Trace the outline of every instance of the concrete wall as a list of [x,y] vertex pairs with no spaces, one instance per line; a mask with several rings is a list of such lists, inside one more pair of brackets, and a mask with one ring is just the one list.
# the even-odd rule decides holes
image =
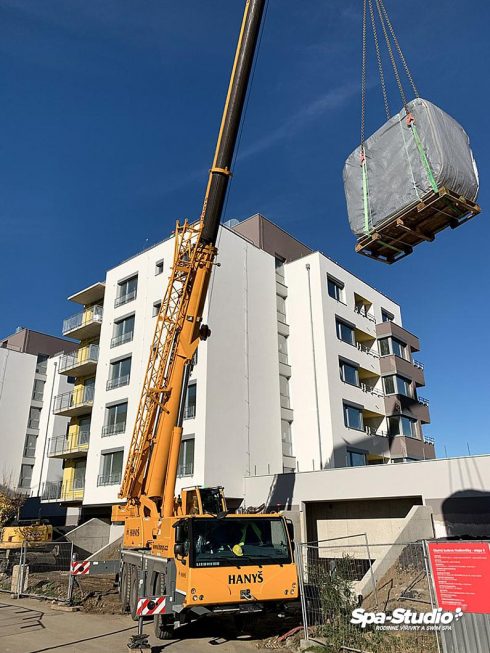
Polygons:
[[109,543],[110,531],[111,528],[109,524],[99,519],[94,518],[84,523],[66,534],[66,538],[74,544],[79,551],[92,554],[104,547]]
[[2,453],[0,460],[0,482],[17,488],[22,461],[30,409],[36,365],[36,356],[19,352],[4,348],[0,348],[0,449]]

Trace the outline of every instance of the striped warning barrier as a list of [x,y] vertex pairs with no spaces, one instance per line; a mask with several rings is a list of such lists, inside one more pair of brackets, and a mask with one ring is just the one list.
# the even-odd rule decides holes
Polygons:
[[71,575],[85,575],[89,574],[91,562],[89,561],[76,561],[71,563]]
[[161,614],[165,613],[165,609],[166,597],[160,596],[161,597],[143,598],[139,599],[137,607],[137,616],[151,616],[157,614]]

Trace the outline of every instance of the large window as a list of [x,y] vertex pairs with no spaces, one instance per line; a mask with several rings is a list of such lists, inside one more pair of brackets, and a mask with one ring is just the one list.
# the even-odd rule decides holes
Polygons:
[[280,362],[286,364],[288,363],[288,354],[287,337],[281,334],[278,334],[278,340],[279,360]]
[[26,464],[22,464],[21,469],[19,483],[19,488],[26,489],[30,488],[31,484],[33,469],[33,465]]
[[416,428],[416,420],[402,415],[397,416],[393,416],[389,418],[389,431],[390,435],[401,435],[409,437],[417,437]]
[[351,345],[355,345],[355,335],[354,328],[348,324],[337,318],[336,323],[337,337],[341,340]]
[[287,420],[281,420],[282,449],[283,455],[289,456],[293,456],[292,439],[292,434],[291,423]]
[[341,380],[350,385],[359,386],[359,376],[358,367],[340,359],[339,364],[340,376]]
[[37,356],[36,373],[42,374],[46,374],[47,370],[47,362],[49,358],[49,354],[38,354]]
[[344,284],[329,276],[327,276],[327,284],[328,292],[329,296],[338,301],[344,303]]
[[386,395],[393,394],[398,394],[403,395],[409,397],[413,397],[411,382],[407,379],[403,377],[396,375],[391,375],[383,378],[384,387]]
[[279,375],[280,391],[280,406],[286,408],[290,408],[289,380],[287,376]]
[[107,390],[129,384],[131,368],[131,356],[123,359],[110,363],[110,375],[107,384]]
[[111,341],[111,348],[133,340],[135,319],[135,315],[131,315],[115,322],[114,325],[113,337]]
[[41,408],[31,406],[30,409],[28,421],[28,428],[35,429],[39,429],[40,418],[41,412]]
[[189,476],[193,475],[194,471],[194,460],[195,440],[194,437],[188,438],[182,440],[179,453],[178,469],[177,474],[178,477]]
[[401,341],[393,337],[387,337],[379,340],[379,351],[381,356],[391,355],[395,355],[399,357],[408,360],[407,351],[407,345]]
[[357,451],[347,450],[347,460],[348,466],[362,466],[366,465],[366,454]]
[[124,432],[126,427],[127,411],[128,403],[127,401],[106,407],[105,423],[102,429],[102,436],[106,436],[113,435]]
[[195,418],[196,414],[197,396],[197,383],[191,383],[188,387],[184,412],[184,419],[190,419]]
[[286,302],[284,298],[279,295],[276,295],[277,311],[277,317],[278,321],[282,323],[286,323]]
[[363,431],[364,429],[362,409],[345,403],[343,404],[344,416],[344,423],[347,428]]
[[115,307],[117,307],[127,303],[135,299],[137,294],[138,275],[134,275],[134,276],[118,283],[117,294],[115,302]]
[[24,457],[33,458],[35,457],[36,448],[37,436],[32,434],[27,434],[26,436],[23,454]]
[[32,399],[36,401],[42,401],[44,392],[45,381],[44,381],[40,379],[35,379],[34,382],[33,390],[32,395]]
[[123,459],[123,449],[106,453],[102,452],[101,457],[101,463],[100,474],[98,478],[98,485],[111,485],[118,484],[121,482]]

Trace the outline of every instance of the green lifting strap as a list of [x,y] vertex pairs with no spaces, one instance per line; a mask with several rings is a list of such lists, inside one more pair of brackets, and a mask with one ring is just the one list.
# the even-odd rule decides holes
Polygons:
[[364,157],[361,165],[362,169],[363,202],[364,214],[364,230],[366,234],[370,234],[369,198],[368,187],[368,183],[366,161]]
[[432,188],[435,193],[438,193],[439,190],[433,173],[428,160],[417,130],[414,122],[412,122],[410,126],[418,149],[421,160]]

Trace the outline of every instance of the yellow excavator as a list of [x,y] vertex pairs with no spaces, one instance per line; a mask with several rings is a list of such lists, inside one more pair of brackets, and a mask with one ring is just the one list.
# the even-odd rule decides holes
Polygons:
[[[154,619],[156,637],[163,639],[173,636],[175,628],[205,615],[220,614],[248,615],[268,611],[283,613],[298,597],[298,583],[295,563],[292,523],[280,514],[229,514],[223,487],[190,487],[175,497],[175,489],[185,401],[189,378],[199,342],[210,337],[210,329],[203,322],[203,311],[209,283],[217,253],[216,242],[242,113],[264,12],[265,0],[247,0],[242,23],[214,157],[210,172],[200,219],[194,223],[178,222],[175,231],[175,251],[170,279],[157,321],[126,466],[119,496],[126,502],[112,506],[112,521],[124,524],[120,579],[120,596],[125,609],[129,609],[134,619]],[[141,649],[147,643],[141,629],[130,646]]]

